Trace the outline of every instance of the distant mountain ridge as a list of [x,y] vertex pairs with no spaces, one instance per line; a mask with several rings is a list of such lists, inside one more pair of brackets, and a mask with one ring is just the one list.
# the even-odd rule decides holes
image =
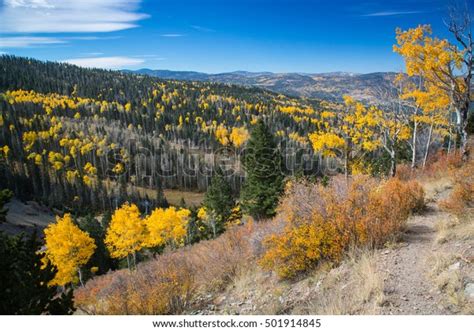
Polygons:
[[281,73],[237,71],[225,73],[210,74],[192,71],[183,71],[140,69],[135,71],[125,70],[127,72],[158,77],[163,79],[197,81],[213,82],[261,87],[278,93],[282,93],[293,96],[312,98],[335,101],[341,101],[343,95],[350,95],[357,99],[367,102],[373,102],[377,103],[380,99],[383,92],[391,89],[396,73],[392,72],[379,72],[364,74],[360,74],[347,72],[311,73]]

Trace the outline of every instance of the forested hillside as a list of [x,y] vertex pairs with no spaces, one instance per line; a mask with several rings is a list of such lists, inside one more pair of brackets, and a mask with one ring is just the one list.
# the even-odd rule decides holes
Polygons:
[[[0,141],[7,166],[2,167],[1,178],[18,197],[39,199],[51,206],[66,206],[70,208],[113,209],[125,201],[143,202],[144,192],[148,192],[146,199],[156,206],[161,204],[163,188],[206,191],[216,162],[225,158],[229,168],[231,186],[235,192],[239,192],[244,174],[240,165],[240,156],[252,126],[262,117],[276,136],[280,147],[290,149],[305,148],[308,144],[307,134],[316,128],[318,115],[322,110],[337,107],[314,100],[296,99],[259,89],[220,84],[176,81],[165,81],[155,78],[112,71],[84,69],[76,66],[3,55],[0,59],[1,121]],[[293,172],[304,171],[315,174],[317,170],[310,147],[305,152],[293,153],[285,157],[286,168]]]

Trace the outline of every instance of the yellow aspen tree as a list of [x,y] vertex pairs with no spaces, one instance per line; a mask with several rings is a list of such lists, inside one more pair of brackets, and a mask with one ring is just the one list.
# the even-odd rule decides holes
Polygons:
[[231,131],[229,138],[229,139],[234,146],[238,148],[242,146],[246,143],[250,136],[248,130],[244,127],[233,127]]
[[397,145],[401,142],[405,142],[412,137],[412,130],[403,120],[399,113],[395,111],[386,111],[384,112],[380,112],[381,118],[379,122],[379,129],[381,146],[383,147],[390,157],[390,166],[389,173],[392,177],[396,175],[397,161]]
[[112,258],[127,258],[127,263],[130,270],[130,255],[133,258],[134,266],[136,266],[136,252],[143,248],[146,238],[146,229],[145,222],[140,218],[140,214],[137,206],[134,204],[125,203],[113,213],[104,241],[110,253]]
[[360,102],[355,101],[351,96],[344,96],[344,101],[345,107],[340,111],[329,116],[326,112],[321,118],[318,126],[319,130],[309,135],[309,139],[314,150],[323,154],[323,156],[336,157],[338,153],[342,153],[342,157],[344,162],[344,172],[347,178],[350,172],[351,162],[354,157],[361,152],[370,152],[375,150],[380,147],[380,138],[377,130],[381,117],[381,111],[375,107],[366,107]]
[[221,145],[226,146],[229,144],[229,133],[226,127],[222,124],[221,124],[215,128],[215,137],[216,139]]
[[[412,98],[421,108],[429,108],[436,104],[437,109],[447,109],[456,115],[456,128],[461,140],[463,152],[467,141],[467,117],[470,101],[470,85],[465,85],[471,81],[473,64],[472,59],[472,42],[470,50],[461,50],[446,39],[440,39],[432,36],[432,31],[430,25],[422,25],[405,31],[397,28],[396,33],[397,44],[393,46],[394,51],[404,57],[406,73],[409,77],[417,77],[421,83],[406,94],[401,98]],[[429,117],[428,110],[423,115]],[[466,74],[459,74],[466,70]],[[448,105],[444,104],[447,99]]]
[[69,283],[74,282],[78,279],[82,285],[82,276],[80,267],[86,264],[94,252],[96,245],[93,239],[85,232],[80,229],[73,221],[70,214],[66,214],[61,218],[57,216],[56,223],[51,224],[44,230],[46,251],[45,252],[45,258],[59,270],[50,285],[57,285],[62,286]]
[[148,232],[146,243],[146,246],[150,248],[162,246],[169,244],[176,246],[183,244],[187,233],[186,228],[191,212],[187,209],[177,209],[174,207],[170,207],[165,209],[161,208],[155,209],[145,220],[146,227]]

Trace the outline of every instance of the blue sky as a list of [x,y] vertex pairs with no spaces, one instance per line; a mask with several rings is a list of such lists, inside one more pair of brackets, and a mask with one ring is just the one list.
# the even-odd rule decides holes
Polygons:
[[314,0],[98,0],[0,0],[0,52],[45,60],[64,61],[86,66],[135,69],[145,67],[155,69],[190,70],[214,73],[238,70],[284,72],[307,72],[311,73],[339,71],[359,72],[398,71],[403,67],[401,59],[392,52],[396,27],[407,28],[422,24],[431,24],[436,34],[442,37],[449,37],[442,21],[446,14],[448,0],[388,0],[384,1]]

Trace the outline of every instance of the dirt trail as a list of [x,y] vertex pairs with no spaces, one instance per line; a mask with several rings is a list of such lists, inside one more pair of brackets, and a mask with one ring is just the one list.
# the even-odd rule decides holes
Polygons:
[[453,313],[443,306],[443,294],[435,285],[428,275],[430,269],[429,260],[436,247],[434,243],[436,235],[436,223],[452,216],[439,210],[437,203],[447,192],[435,197],[434,202],[429,203],[425,212],[421,215],[414,216],[409,219],[406,230],[402,237],[401,244],[395,248],[382,251],[378,257],[377,266],[378,271],[383,275],[385,300],[384,304],[381,308],[381,314],[448,314]]

